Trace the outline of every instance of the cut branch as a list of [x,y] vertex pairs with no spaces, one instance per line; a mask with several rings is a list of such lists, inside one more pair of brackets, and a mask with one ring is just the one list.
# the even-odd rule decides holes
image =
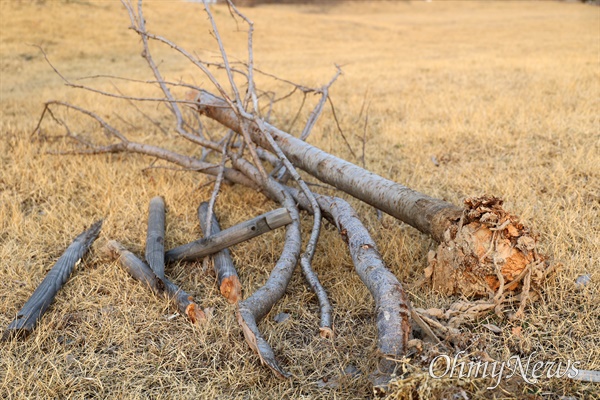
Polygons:
[[[215,272],[217,276],[217,281],[221,294],[231,303],[237,303],[242,297],[242,287],[230,254],[229,249],[223,249],[213,255],[213,260]],[[212,216],[212,222],[210,226],[210,233],[207,229],[207,217],[209,204],[203,201],[198,208],[198,216],[203,234],[206,237],[217,234],[221,231],[218,221],[213,212]]]
[[118,257],[120,263],[132,277],[148,286],[155,294],[165,296],[172,300],[176,304],[179,311],[187,316],[192,323],[203,321],[207,318],[201,309],[193,300],[192,296],[181,289],[166,278],[161,278],[154,273],[150,267],[116,241],[112,240],[106,244],[108,250],[116,257]]
[[188,261],[202,258],[234,245],[248,240],[270,231],[291,223],[292,218],[286,209],[282,208],[261,215],[253,219],[244,222],[224,230],[218,233],[175,248],[166,252],[165,257],[167,262],[182,260]]
[[33,331],[38,321],[45,312],[52,302],[57,293],[67,281],[74,268],[80,260],[87,252],[98,236],[102,225],[102,219],[92,225],[89,229],[78,235],[72,243],[61,256],[19,312],[16,317],[9,325],[3,335],[2,339],[6,340],[12,337],[24,337]]
[[152,270],[160,279],[164,279],[164,270],[165,266],[164,257],[165,214],[165,206],[164,201],[160,195],[151,199],[149,207],[148,227],[147,234],[145,257],[148,264]]

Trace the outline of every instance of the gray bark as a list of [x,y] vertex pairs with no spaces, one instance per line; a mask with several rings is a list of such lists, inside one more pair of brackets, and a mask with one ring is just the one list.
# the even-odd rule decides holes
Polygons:
[[[411,331],[410,316],[410,302],[401,284],[392,272],[388,270],[374,242],[365,226],[361,222],[353,208],[344,199],[314,194],[325,216],[335,224],[348,247],[357,273],[374,298],[377,318],[378,336],[378,349],[382,355],[400,358],[406,354],[408,340]],[[310,210],[307,200],[302,193],[295,189],[289,189],[289,191],[305,210]]]
[[165,206],[164,201],[160,195],[151,199],[149,207],[148,224],[145,257],[148,264],[152,270],[159,278],[164,279],[164,274],[165,262],[164,257],[165,214]]
[[[353,164],[327,153],[264,122],[264,126],[272,136],[281,149],[292,163],[320,180],[333,186],[393,216],[423,232],[431,235],[438,242],[442,240],[444,232],[455,222],[459,220],[462,212],[460,208],[442,200],[435,199],[377,175]],[[198,97],[200,112],[239,133],[243,128],[235,113],[230,109],[225,101],[203,90]],[[254,121],[246,120],[243,125],[256,143],[268,150],[273,150]]]
[[67,281],[77,263],[87,252],[99,234],[102,224],[102,219],[92,225],[89,229],[78,235],[72,243],[61,256],[19,312],[16,317],[9,325],[3,335],[3,340],[18,336],[24,337],[33,331],[38,321],[50,305],[58,292]]
[[166,262],[171,262],[181,260],[189,261],[198,259],[210,255],[227,248],[288,224],[292,222],[293,218],[286,209],[282,208],[268,212],[253,219],[229,228],[218,233],[175,248],[166,252],[165,256]]
[[260,356],[261,362],[265,364],[280,378],[290,378],[289,374],[280,367],[276,361],[273,351],[258,329],[257,323],[270,311],[273,306],[284,294],[299,258],[302,244],[298,210],[292,197],[281,185],[271,178],[263,181],[259,171],[246,161],[242,159],[233,159],[234,166],[243,171],[256,182],[263,182],[263,191],[278,202],[288,210],[293,222],[287,225],[284,248],[266,283],[248,298],[238,304],[238,322],[242,328],[246,341],[255,352]]
[[[228,249],[223,249],[213,255],[213,262],[219,288],[223,296],[227,298],[230,303],[235,303],[241,300],[242,293],[241,290],[241,284],[230,253]],[[211,232],[207,231],[207,224],[208,202],[202,202],[198,209],[198,216],[203,234],[206,237],[217,234],[221,231],[218,221],[214,213],[212,215]]]
[[160,277],[146,264],[132,253],[124,248],[121,244],[113,240],[107,242],[107,247],[114,255],[118,257],[121,264],[129,274],[133,278],[147,285],[155,294],[165,296],[170,299],[176,304],[179,311],[188,316],[192,323],[205,319],[204,313],[193,300],[192,296],[164,277]]

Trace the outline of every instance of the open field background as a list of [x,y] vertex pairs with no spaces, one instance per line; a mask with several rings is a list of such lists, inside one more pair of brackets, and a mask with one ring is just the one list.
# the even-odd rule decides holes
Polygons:
[[[314,265],[335,307],[336,338],[332,342],[318,337],[317,302],[297,270],[286,295],[260,325],[283,367],[297,376],[288,382],[275,379],[250,351],[235,320],[234,308],[220,297],[212,274],[203,274],[199,265],[171,265],[167,274],[207,307],[214,307],[214,318],[208,326],[194,327],[181,317],[167,320],[173,309],[130,278],[100,250],[108,239],[117,239],[142,256],[149,198],[164,195],[167,206],[167,249],[198,237],[196,206],[210,195],[209,179],[197,173],[147,168],[152,159],[135,155],[57,156],[46,152],[70,148],[61,141],[33,141],[31,135],[46,100],[62,99],[91,108],[132,136],[194,154],[196,150],[153,127],[126,104],[65,87],[31,44],[41,45],[56,66],[70,79],[103,73],[149,80],[136,35],[129,31],[126,13],[118,1],[4,1],[0,1],[0,328],[6,327],[71,239],[94,220],[105,216],[104,228],[91,253],[77,269],[29,339],[0,344],[0,398],[143,398],[365,398],[371,393],[368,375],[375,365],[376,334],[372,299],[355,274],[344,244],[333,229],[325,229]],[[327,6],[263,6],[243,10],[255,21],[255,56],[258,68],[309,86],[323,85],[334,74],[334,63],[342,64],[344,73],[331,92],[341,125],[355,151],[360,155],[365,115],[362,104],[369,104],[365,161],[367,168],[430,195],[460,204],[464,198],[486,193],[504,197],[506,208],[518,214],[541,235],[541,250],[563,265],[537,304],[527,308],[527,318],[519,323],[487,319],[505,331],[497,336],[479,325],[468,327],[478,335],[468,350],[483,349],[496,358],[536,352],[539,359],[550,361],[580,360],[580,368],[600,370],[600,37],[600,7],[552,2],[353,2]],[[378,223],[372,209],[357,203],[391,270],[406,284],[413,303],[421,307],[443,306],[453,302],[414,284],[422,275],[431,240],[388,216]],[[176,1],[148,1],[146,13],[150,31],[163,34],[206,59],[217,58],[201,5]],[[461,383],[462,390],[476,398],[557,398],[563,394],[587,399],[599,394],[598,385],[548,379],[534,386],[513,381],[488,394],[482,381]],[[265,280],[281,249],[282,230],[232,248],[246,295],[257,289]],[[275,207],[261,196],[239,187],[225,187],[216,209],[224,228]],[[330,110],[325,112],[309,141],[343,158],[357,162],[338,135]],[[183,79],[209,86],[198,72],[164,48],[154,46],[155,56],[169,80]],[[229,18],[226,8],[214,7],[230,55],[244,60],[245,38]],[[273,123],[288,130],[301,99],[293,98],[276,106]],[[154,89],[106,78],[95,82],[96,87],[133,94],[152,94]],[[584,290],[576,290],[574,282],[579,274],[590,274],[592,281]],[[260,87],[284,93],[284,85],[260,77]],[[72,117],[83,133],[97,133],[97,126]],[[279,325],[271,318],[281,311],[292,317]],[[456,381],[444,381],[447,393],[457,393]],[[148,104],[146,110],[161,118],[165,111]],[[441,382],[423,381],[424,395]],[[361,372],[356,378],[343,374],[349,365]],[[44,134],[62,134],[58,127],[47,124]],[[290,128],[296,134],[302,129],[301,121]]]

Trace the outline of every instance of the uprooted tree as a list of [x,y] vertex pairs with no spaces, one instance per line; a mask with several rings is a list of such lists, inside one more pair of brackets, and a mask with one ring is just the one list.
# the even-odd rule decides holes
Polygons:
[[[55,70],[68,86],[123,99],[134,105],[136,101],[155,101],[168,107],[175,132],[192,145],[201,147],[203,156],[199,158],[172,151],[157,144],[136,142],[92,111],[67,102],[48,100],[36,129],[40,133],[46,120],[50,119],[63,127],[67,136],[79,146],[72,152],[87,154],[126,152],[144,154],[216,177],[214,190],[209,203],[201,207],[202,228],[206,236],[220,232],[212,211],[223,181],[239,184],[260,192],[286,209],[292,221],[287,225],[283,251],[264,286],[238,303],[237,316],[248,344],[277,376],[284,378],[290,376],[277,363],[274,353],[259,331],[258,323],[283,295],[298,262],[308,283],[317,296],[321,312],[320,333],[325,339],[334,335],[331,306],[324,288],[311,266],[323,218],[333,224],[347,245],[357,273],[374,298],[377,318],[380,375],[376,375],[376,386],[394,371],[395,362],[406,354],[414,323],[436,343],[443,341],[463,323],[491,311],[503,316],[505,304],[515,304],[518,310],[509,317],[521,318],[528,298],[531,302],[551,269],[536,249],[536,237],[511,214],[504,210],[500,199],[490,196],[468,199],[462,207],[420,193],[325,152],[305,142],[329,98],[329,89],[341,73],[339,67],[329,83],[321,88],[313,89],[282,80],[296,92],[317,94],[319,100],[310,115],[300,137],[295,137],[271,125],[262,111],[275,101],[273,96],[265,96],[255,85],[254,77],[259,71],[254,68],[253,49],[253,23],[229,2],[232,17],[241,19],[247,25],[248,57],[245,62],[230,63],[209,6],[205,2],[205,9],[212,26],[212,33],[220,49],[221,61],[217,63],[205,61],[175,43],[146,29],[141,0],[135,5],[123,0],[131,22],[131,28],[141,39],[144,57],[155,78],[150,84],[161,88],[162,98],[137,98],[74,83]],[[431,236],[438,244],[425,271],[434,289],[446,294],[460,294],[472,300],[456,302],[447,311],[414,309],[400,282],[387,268],[374,241],[351,205],[343,199],[318,193],[306,184],[301,176],[311,176],[370,205]],[[190,61],[214,86],[214,93],[187,82],[168,82],[163,76],[150,51],[150,41],[164,44]],[[95,120],[112,140],[109,145],[76,134],[59,109],[74,111]],[[148,268],[115,241],[109,245],[130,271],[141,271],[143,276],[164,279],[164,264],[152,265]],[[230,301],[236,302],[242,293],[234,268],[228,263],[227,275],[218,278]],[[313,216],[313,226],[303,250],[299,214],[302,209]],[[224,126],[221,136],[206,134],[199,114]],[[214,67],[226,72],[228,83],[220,82],[212,73]],[[181,97],[174,96],[174,88],[186,88],[187,94]],[[163,248],[149,247],[146,252],[162,254]],[[184,298],[179,306],[184,308],[189,305]],[[166,262],[175,257],[167,251]],[[244,91],[240,90],[239,79],[244,81]],[[192,321],[201,320],[199,314],[194,314]]]

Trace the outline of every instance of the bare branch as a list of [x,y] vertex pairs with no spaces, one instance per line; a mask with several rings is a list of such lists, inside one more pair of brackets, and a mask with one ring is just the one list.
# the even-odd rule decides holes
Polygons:
[[307,122],[300,137],[301,140],[306,140],[310,134],[316,122],[322,113],[323,107],[327,98],[329,98],[329,90],[330,88],[342,73],[341,68],[336,65],[336,73],[329,83],[324,86],[317,92],[321,94],[321,98],[311,113]]
[[[245,113],[242,101],[229,64],[228,57],[213,16],[206,0],[203,0],[204,7],[212,26],[214,35],[219,47],[229,81],[235,96],[235,104],[230,104],[233,111],[241,118]],[[255,146],[249,134],[244,127],[242,128],[241,133],[251,154],[253,160],[263,179],[267,179],[268,176],[262,165],[258,156],[256,153]],[[251,28],[249,32],[249,54],[251,57],[252,40],[251,33],[253,28]],[[249,89],[253,88],[252,77],[252,73],[249,71],[248,78]],[[243,17],[248,24],[252,27],[252,23],[245,17]],[[256,112],[258,107],[254,99],[253,98]],[[252,59],[249,60],[249,64],[252,60]],[[253,69],[249,67],[249,70]],[[249,90],[251,94],[253,93]]]
[[[220,168],[218,165],[207,163],[163,148],[142,143],[131,142],[126,137],[96,114],[92,112],[71,104],[59,101],[51,101],[46,103],[46,108],[55,105],[64,107],[75,110],[96,120],[108,132],[113,136],[121,141],[120,143],[104,146],[95,146],[91,144],[82,142],[80,138],[70,135],[73,138],[85,144],[90,149],[67,153],[70,154],[95,154],[125,152],[131,152],[154,156],[179,165],[185,168],[202,172],[211,175],[218,175]],[[257,185],[240,172],[230,168],[225,168],[223,173],[225,178],[233,182],[240,183],[256,189]],[[65,127],[67,125],[62,122]],[[215,145],[217,149],[219,145]]]

